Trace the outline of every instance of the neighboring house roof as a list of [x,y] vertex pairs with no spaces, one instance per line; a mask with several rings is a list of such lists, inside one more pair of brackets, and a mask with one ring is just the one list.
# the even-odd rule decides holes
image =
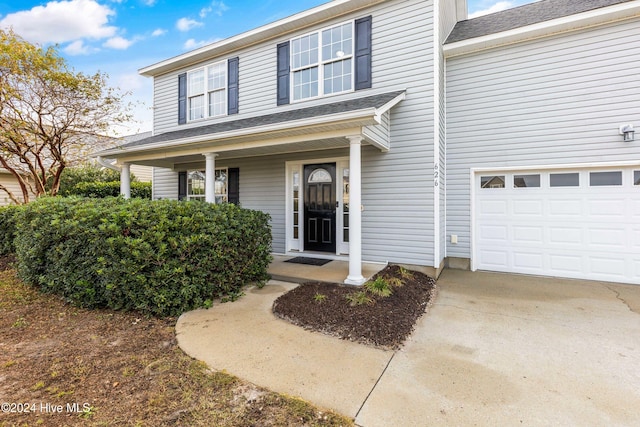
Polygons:
[[106,150],[96,155],[107,156],[118,154],[128,151],[137,151],[176,141],[184,141],[188,143],[195,140],[200,140],[240,131],[259,132],[270,126],[287,127],[299,126],[309,120],[322,121],[323,117],[329,120],[335,118],[339,119],[350,113],[365,111],[369,114],[376,114],[377,109],[381,115],[386,111],[385,105],[391,104],[389,108],[397,103],[404,94],[404,91],[396,91],[310,107],[295,109],[276,113],[221,122],[163,133],[127,143],[115,149]]
[[445,42],[447,44],[511,30],[522,27],[569,16],[617,4],[629,2],[635,0],[542,0],[533,3],[491,14],[458,22]]

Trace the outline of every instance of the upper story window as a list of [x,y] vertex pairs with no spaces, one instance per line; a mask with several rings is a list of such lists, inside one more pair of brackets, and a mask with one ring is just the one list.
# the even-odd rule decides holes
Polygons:
[[354,63],[353,59],[354,45],[354,33],[353,22],[348,22],[312,33],[290,40],[292,92],[293,101],[353,90]]
[[277,61],[276,104],[283,105],[296,101],[334,94],[372,88],[372,15],[348,22],[332,26],[279,43],[276,47]]
[[224,61],[191,71],[187,75],[187,81],[188,117],[189,121],[201,119],[208,117],[222,116],[227,114],[227,62]]
[[185,124],[190,121],[213,117],[238,114],[239,110],[239,58],[235,57],[209,65],[200,67],[178,75],[178,124]]

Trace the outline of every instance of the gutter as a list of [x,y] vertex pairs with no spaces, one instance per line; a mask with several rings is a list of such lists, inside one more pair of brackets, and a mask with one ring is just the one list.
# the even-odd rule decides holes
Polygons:
[[121,168],[118,167],[102,158],[102,156],[97,156],[96,159],[98,163],[99,164],[104,167],[118,172],[121,172]]

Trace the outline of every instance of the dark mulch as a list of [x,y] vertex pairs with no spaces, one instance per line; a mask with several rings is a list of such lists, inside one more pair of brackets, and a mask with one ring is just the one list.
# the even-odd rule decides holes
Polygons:
[[0,256],[0,271],[4,271],[9,270],[13,268],[16,261],[15,256],[11,255],[3,255],[5,256]]
[[[309,330],[316,331],[349,340],[379,347],[397,349],[411,333],[418,318],[424,313],[436,294],[435,281],[421,272],[405,270],[404,276],[399,266],[389,265],[375,276],[372,280],[379,276],[386,278],[399,278],[403,284],[393,288],[393,293],[387,297],[376,297],[368,295],[374,299],[374,303],[352,306],[347,299],[347,295],[363,290],[362,288],[329,283],[314,282],[306,283],[279,297],[273,304],[273,311],[276,316]],[[321,302],[315,295],[325,295]]]

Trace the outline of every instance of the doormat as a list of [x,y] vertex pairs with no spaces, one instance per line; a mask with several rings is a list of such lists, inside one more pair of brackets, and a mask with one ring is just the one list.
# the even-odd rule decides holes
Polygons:
[[332,261],[329,259],[323,259],[303,257],[294,257],[294,258],[284,261],[286,262],[300,264],[318,266],[322,266]]

